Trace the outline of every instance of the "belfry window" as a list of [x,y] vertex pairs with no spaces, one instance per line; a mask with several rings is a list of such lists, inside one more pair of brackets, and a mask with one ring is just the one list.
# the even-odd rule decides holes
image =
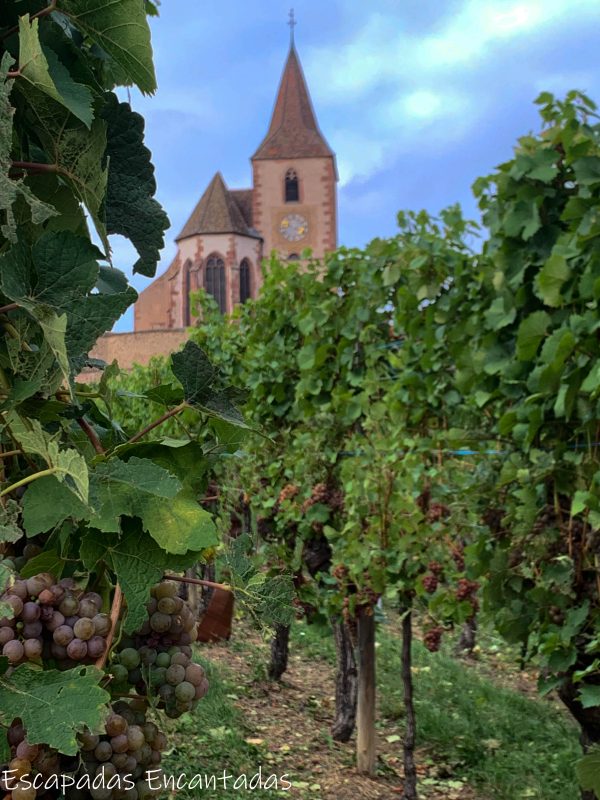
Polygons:
[[213,296],[221,312],[225,313],[227,309],[225,282],[225,268],[223,259],[216,255],[210,255],[206,261],[205,278],[205,288],[207,292]]
[[250,265],[248,259],[244,258],[240,264],[240,303],[245,303],[251,296],[250,273]]
[[285,202],[299,202],[299,185],[297,173],[294,169],[288,169],[285,176]]
[[287,256],[287,260],[290,261],[296,261],[300,260],[300,258],[299,254],[292,252]]

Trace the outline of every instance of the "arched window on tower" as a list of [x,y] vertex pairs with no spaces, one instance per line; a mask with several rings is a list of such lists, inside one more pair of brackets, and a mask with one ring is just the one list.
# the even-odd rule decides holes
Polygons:
[[288,169],[285,176],[285,202],[299,202],[299,185],[297,173],[294,169]]
[[216,254],[212,254],[207,258],[205,272],[205,288],[207,292],[213,296],[221,312],[225,313],[227,309],[225,282],[225,267],[223,259]]
[[287,257],[287,261],[296,261],[300,260],[300,257],[298,253],[291,252]]
[[247,258],[244,258],[240,264],[240,303],[245,303],[251,296],[251,285],[250,264]]

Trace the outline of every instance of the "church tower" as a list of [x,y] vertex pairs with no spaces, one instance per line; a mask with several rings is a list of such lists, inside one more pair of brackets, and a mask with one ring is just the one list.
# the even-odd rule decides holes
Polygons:
[[[178,248],[176,257],[166,271],[142,291],[134,309],[134,325],[136,333],[183,330],[194,322],[190,312],[190,292],[202,288],[212,295],[223,313],[231,313],[235,306],[257,295],[263,279],[262,262],[275,250],[282,259],[299,260],[307,247],[319,259],[337,247],[336,183],[337,176],[335,157],[319,128],[293,38],[294,19],[291,13],[291,43],[267,134],[252,157],[253,187],[245,189],[229,189],[221,174],[217,172],[176,238]],[[154,336],[148,339],[149,356],[158,353]]]
[[316,258],[337,247],[336,181],[337,177],[335,157],[319,128],[292,36],[292,41],[280,84],[268,132],[252,158],[253,178],[253,224],[260,230],[264,240],[263,253],[267,258],[273,249],[286,259],[298,259],[304,248],[310,248]]

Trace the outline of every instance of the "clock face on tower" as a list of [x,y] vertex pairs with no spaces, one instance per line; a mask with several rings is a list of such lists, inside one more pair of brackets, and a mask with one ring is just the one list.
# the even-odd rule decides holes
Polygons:
[[288,214],[282,218],[280,225],[280,233],[285,239],[291,242],[296,242],[305,238],[308,232],[308,223],[306,219],[299,214]]

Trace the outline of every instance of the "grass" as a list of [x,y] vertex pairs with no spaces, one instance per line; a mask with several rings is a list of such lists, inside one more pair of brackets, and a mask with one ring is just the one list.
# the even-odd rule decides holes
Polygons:
[[[484,648],[481,667],[468,665],[445,652],[431,654],[417,641],[414,648],[414,672],[419,748],[426,748],[426,756],[444,776],[471,784],[485,800],[579,800],[573,765],[580,754],[577,731],[565,712],[556,705],[502,686],[488,677],[499,660],[488,658]],[[167,732],[175,745],[162,761],[166,774],[208,774],[255,775],[258,764],[263,763],[263,779],[277,768],[259,743],[246,742],[251,733],[235,703],[247,689],[248,680],[263,681],[266,652],[240,637],[232,641],[231,648],[243,653],[247,669],[238,676],[206,663],[211,689],[194,713],[167,723]],[[381,725],[402,732],[403,705],[400,678],[400,639],[389,623],[378,628],[378,682]],[[298,623],[293,627],[291,647],[308,659],[336,662],[332,635],[327,629]],[[183,789],[177,793],[178,800],[189,800],[205,797],[220,800],[247,793],[234,790],[230,781],[228,790]],[[259,798],[286,796],[286,792],[255,790],[249,795]],[[435,778],[424,777],[421,782],[436,784]],[[498,670],[506,682],[507,672]],[[510,668],[508,679],[517,674]]]
[[[574,772],[574,764],[580,755],[577,730],[564,711],[547,701],[528,697],[517,691],[501,687],[474,668],[444,652],[431,654],[418,642],[414,642],[414,667],[415,697],[419,746],[429,748],[436,759],[453,774],[477,788],[483,797],[493,800],[576,800],[580,797]],[[377,665],[380,711],[385,718],[395,720],[402,726],[403,704],[400,677],[400,638],[386,624],[378,629]],[[324,658],[332,662],[336,659],[331,633],[314,626],[298,625],[294,627],[292,648],[300,646],[309,658]]]

